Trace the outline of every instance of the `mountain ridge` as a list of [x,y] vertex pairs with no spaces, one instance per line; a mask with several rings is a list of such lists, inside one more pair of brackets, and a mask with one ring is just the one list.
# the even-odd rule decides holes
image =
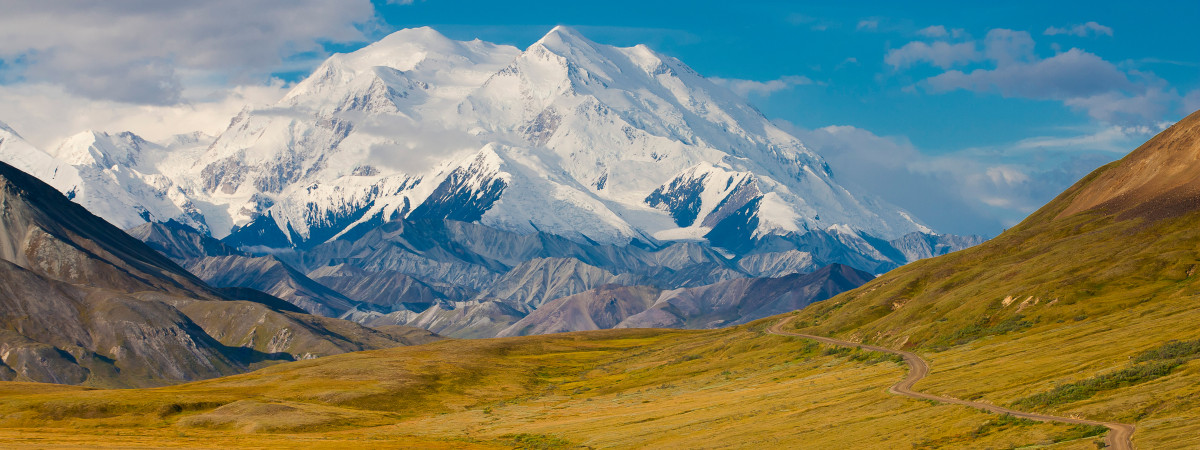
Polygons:
[[[63,182],[60,190],[79,192],[81,203],[128,229],[145,222],[176,220],[220,239],[235,233],[234,246],[309,247],[398,218],[469,221],[519,233],[549,232],[581,242],[618,243],[699,240],[729,249],[746,249],[748,239],[843,226],[889,240],[910,232],[933,232],[894,207],[860,200],[837,184],[825,162],[734,94],[704,78],[678,60],[639,45],[625,49],[596,43],[569,27],[556,27],[525,50],[478,41],[456,42],[429,28],[400,30],[358,51],[332,56],[272,107],[244,109],[219,136],[162,144],[149,143],[129,133],[82,133],[61,144],[55,154],[78,167],[84,179]],[[198,162],[189,165],[164,155],[183,152]],[[42,165],[32,172],[48,178],[53,170]],[[250,226],[256,234],[238,233]]]
[[160,253],[70,201],[55,188],[0,161],[0,305],[0,379],[121,387],[153,386],[234,374],[283,361],[429,340],[421,337],[377,332],[349,322],[301,314],[260,293],[243,297],[246,292],[216,290]]

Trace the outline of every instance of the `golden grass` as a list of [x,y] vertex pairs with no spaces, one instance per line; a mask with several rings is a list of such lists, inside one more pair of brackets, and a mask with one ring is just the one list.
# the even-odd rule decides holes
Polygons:
[[[929,404],[888,394],[885,389],[903,376],[903,367],[889,359],[862,353],[836,354],[804,340],[764,334],[762,322],[734,329],[711,331],[621,330],[503,339],[445,341],[427,345],[348,354],[274,366],[249,374],[162,388],[131,390],[103,390],[22,383],[0,383],[0,438],[7,446],[74,447],[97,445],[132,447],[343,447],[347,446],[445,448],[623,448],[646,447],[731,448],[791,447],[796,448],[1007,448],[1050,443],[1070,432],[1066,425],[1028,424],[997,426],[1000,417],[962,407]],[[1050,448],[1094,448],[1092,437],[1055,444]]]
[[[1174,340],[1199,339],[1200,308],[1196,307],[1200,294],[1200,213],[1153,221],[1138,218],[1119,220],[1093,212],[1053,220],[1086,179],[1014,229],[978,247],[902,267],[865,286],[798,312],[797,328],[809,333],[832,335],[917,351],[930,361],[933,373],[916,388],[929,392],[1008,405],[1021,398],[1129,367],[1131,357]],[[1044,407],[1038,411],[1137,424],[1134,443],[1141,448],[1179,448],[1200,446],[1200,362],[1190,361],[1164,377],[1139,384],[1100,392],[1086,400]]]

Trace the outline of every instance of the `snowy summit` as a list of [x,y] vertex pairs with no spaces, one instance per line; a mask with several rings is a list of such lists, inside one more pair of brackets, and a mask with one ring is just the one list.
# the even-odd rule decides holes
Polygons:
[[525,50],[480,41],[456,42],[429,28],[400,30],[356,52],[333,55],[273,107],[243,110],[216,138],[196,137],[169,145],[150,143],[130,133],[86,133],[70,138],[51,154],[32,148],[6,127],[0,127],[0,157],[48,181],[112,223],[127,228],[149,221],[175,220],[244,245],[312,247],[355,229],[401,218],[413,221],[449,219],[480,223],[508,231],[551,233],[582,241],[619,244],[673,240],[705,240],[728,249],[765,236],[821,230],[835,235],[861,233],[884,239],[933,232],[896,207],[856,197],[839,185],[826,162],[735,94],[700,75],[680,61],[639,45],[625,49],[596,43],[561,25]]

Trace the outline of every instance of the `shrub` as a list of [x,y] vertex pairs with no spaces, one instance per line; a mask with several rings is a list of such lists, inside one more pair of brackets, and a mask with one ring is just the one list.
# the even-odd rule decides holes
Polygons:
[[1142,383],[1165,376],[1184,363],[1183,359],[1174,359],[1164,361],[1136,365],[1122,370],[1092,377],[1076,383],[1060,385],[1048,392],[1039,393],[1016,401],[1013,405],[1021,407],[1034,407],[1054,405],[1073,402],[1089,398],[1101,391],[1116,389]]

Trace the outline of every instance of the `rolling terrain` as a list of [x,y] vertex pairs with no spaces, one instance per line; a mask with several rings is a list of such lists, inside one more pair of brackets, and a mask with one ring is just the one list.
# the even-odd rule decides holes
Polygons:
[[1195,273],[1200,264],[1200,200],[1196,188],[1200,165],[1200,114],[1193,113],[1122,159],[1096,170],[1017,226],[978,247],[902,267],[858,289],[799,312],[794,323],[797,331],[919,352],[930,361],[932,373],[917,386],[923,391],[1057,415],[1136,424],[1133,444],[1141,448],[1178,448],[1200,446],[1200,408],[1196,386],[1200,385],[1200,335],[1193,326],[1200,317],[1200,281]]
[[887,355],[820,346],[810,341],[766,333],[777,318],[721,330],[612,330],[484,340],[449,340],[426,345],[354,353],[273,366],[250,374],[147,390],[92,390],[44,384],[0,384],[0,439],[13,446],[43,446],[47,444],[145,446],[276,446],[325,448],[355,446],[446,448],[714,447],[889,448],[1005,448],[1036,445],[1057,449],[1089,449],[1102,429],[1028,421],[954,405],[943,405],[891,395],[886,390],[905,374],[899,361]]
[[1104,442],[1107,447],[1117,450],[1132,450],[1131,438],[1136,428],[1130,424],[1110,422],[1102,422],[1074,417],[1064,417],[1020,411],[979,401],[973,401],[941,396],[913,390],[914,385],[929,375],[929,363],[915,353],[840,340],[826,337],[789,332],[783,329],[791,323],[792,318],[786,318],[777,322],[767,330],[771,334],[800,337],[835,346],[847,347],[899,356],[908,367],[909,371],[906,377],[888,389],[890,393],[920,400],[927,400],[939,403],[960,405],[998,414],[1044,422],[1056,422],[1088,426],[1095,430],[1098,426],[1109,430]]

